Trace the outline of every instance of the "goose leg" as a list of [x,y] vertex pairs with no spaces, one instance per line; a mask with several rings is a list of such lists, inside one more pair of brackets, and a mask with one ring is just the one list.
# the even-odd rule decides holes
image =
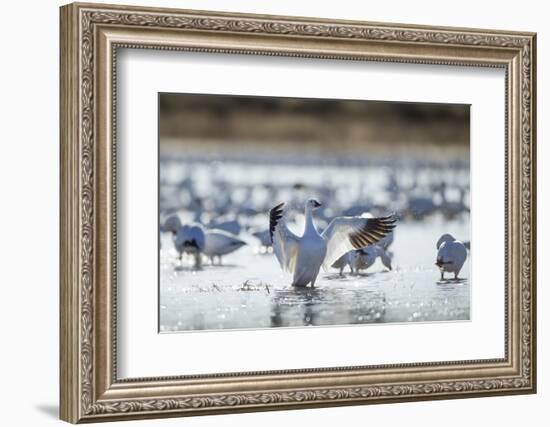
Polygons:
[[311,282],[311,287],[313,288],[315,287],[315,283],[317,276],[318,275],[314,276]]
[[210,256],[210,261],[213,266],[214,264],[214,256]]
[[454,275],[454,279],[457,280],[458,280],[458,272],[455,272]]
[[444,279],[444,273],[445,272],[441,271],[441,279],[439,280],[443,281]]
[[201,268],[201,254],[199,253],[195,253],[195,269],[197,269],[197,270]]
[[219,264],[220,265],[222,265],[222,256],[220,255],[218,256]]
[[342,266],[340,269],[339,275],[342,277],[343,277],[343,271],[344,267]]

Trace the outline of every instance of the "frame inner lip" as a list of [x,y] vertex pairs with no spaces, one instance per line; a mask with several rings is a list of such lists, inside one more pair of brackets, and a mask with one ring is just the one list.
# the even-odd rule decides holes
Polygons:
[[[500,358],[406,363],[396,364],[339,366],[333,367],[277,370],[262,371],[224,372],[208,374],[179,375],[147,377],[118,378],[116,368],[118,363],[117,356],[117,311],[115,303],[112,314],[114,319],[112,334],[112,364],[114,368],[111,380],[113,384],[148,383],[155,381],[176,381],[182,384],[195,380],[255,377],[262,377],[276,375],[290,376],[308,374],[336,374],[340,376],[356,371],[369,371],[377,369],[398,369],[421,368],[456,367],[463,365],[466,370],[469,365],[507,365],[510,361],[508,350],[508,317],[505,315],[505,328],[504,357]],[[427,64],[438,65],[449,65],[473,67],[504,68],[506,71],[505,80],[508,81],[509,69],[504,63],[482,62],[473,63],[456,61],[444,62],[428,59],[417,60],[409,58],[395,61],[391,59],[373,57],[343,57],[336,55],[326,55],[310,54],[306,52],[298,54],[285,52],[278,54],[281,56],[320,59],[339,59],[355,61],[376,62],[393,62],[423,65]],[[194,48],[190,46],[170,46],[170,50],[186,52],[220,53],[231,54],[269,55],[270,50],[257,50],[253,49],[244,51],[231,49],[217,48]],[[110,42],[112,49],[112,65],[111,69],[112,81],[116,83],[116,54],[119,48],[163,50],[163,45],[128,43],[114,38]],[[112,131],[113,151],[116,151],[116,118],[112,122]],[[112,111],[116,111],[116,84],[112,84]],[[113,212],[116,212],[116,180],[113,181]],[[113,300],[116,301],[116,269],[113,273],[114,284],[113,291]],[[508,302],[507,283],[505,289],[505,306]],[[116,241],[116,227],[113,227],[113,241]],[[113,167],[116,171],[116,157],[113,157]],[[506,212],[509,210],[507,197],[505,205]],[[508,92],[508,85],[505,89],[507,98]],[[116,266],[116,260],[111,261]]]

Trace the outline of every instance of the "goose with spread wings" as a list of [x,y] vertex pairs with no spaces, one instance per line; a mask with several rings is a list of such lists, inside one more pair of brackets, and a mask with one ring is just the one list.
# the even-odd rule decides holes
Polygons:
[[288,228],[284,219],[284,202],[271,209],[270,214],[270,235],[274,252],[282,269],[293,274],[292,285],[304,287],[310,284],[313,288],[321,266],[327,269],[338,259],[350,250],[364,248],[377,242],[388,234],[395,226],[395,219],[393,215],[376,218],[367,218],[355,216],[344,216],[334,218],[323,232],[319,233],[313,221],[313,211],[322,205],[314,199],[308,199],[305,206],[305,227],[303,235],[299,237]]

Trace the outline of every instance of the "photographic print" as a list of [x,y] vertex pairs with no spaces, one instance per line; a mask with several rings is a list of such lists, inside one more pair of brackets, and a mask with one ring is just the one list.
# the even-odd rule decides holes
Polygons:
[[470,105],[330,99],[316,99],[180,93],[159,93],[159,332],[356,325],[372,323],[462,321],[470,319]]

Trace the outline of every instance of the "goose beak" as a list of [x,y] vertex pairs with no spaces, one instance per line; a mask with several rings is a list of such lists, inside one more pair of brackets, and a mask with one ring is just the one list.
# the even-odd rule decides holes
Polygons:
[[317,208],[321,206],[321,203],[317,202],[319,201],[314,200],[313,203],[315,208]]

